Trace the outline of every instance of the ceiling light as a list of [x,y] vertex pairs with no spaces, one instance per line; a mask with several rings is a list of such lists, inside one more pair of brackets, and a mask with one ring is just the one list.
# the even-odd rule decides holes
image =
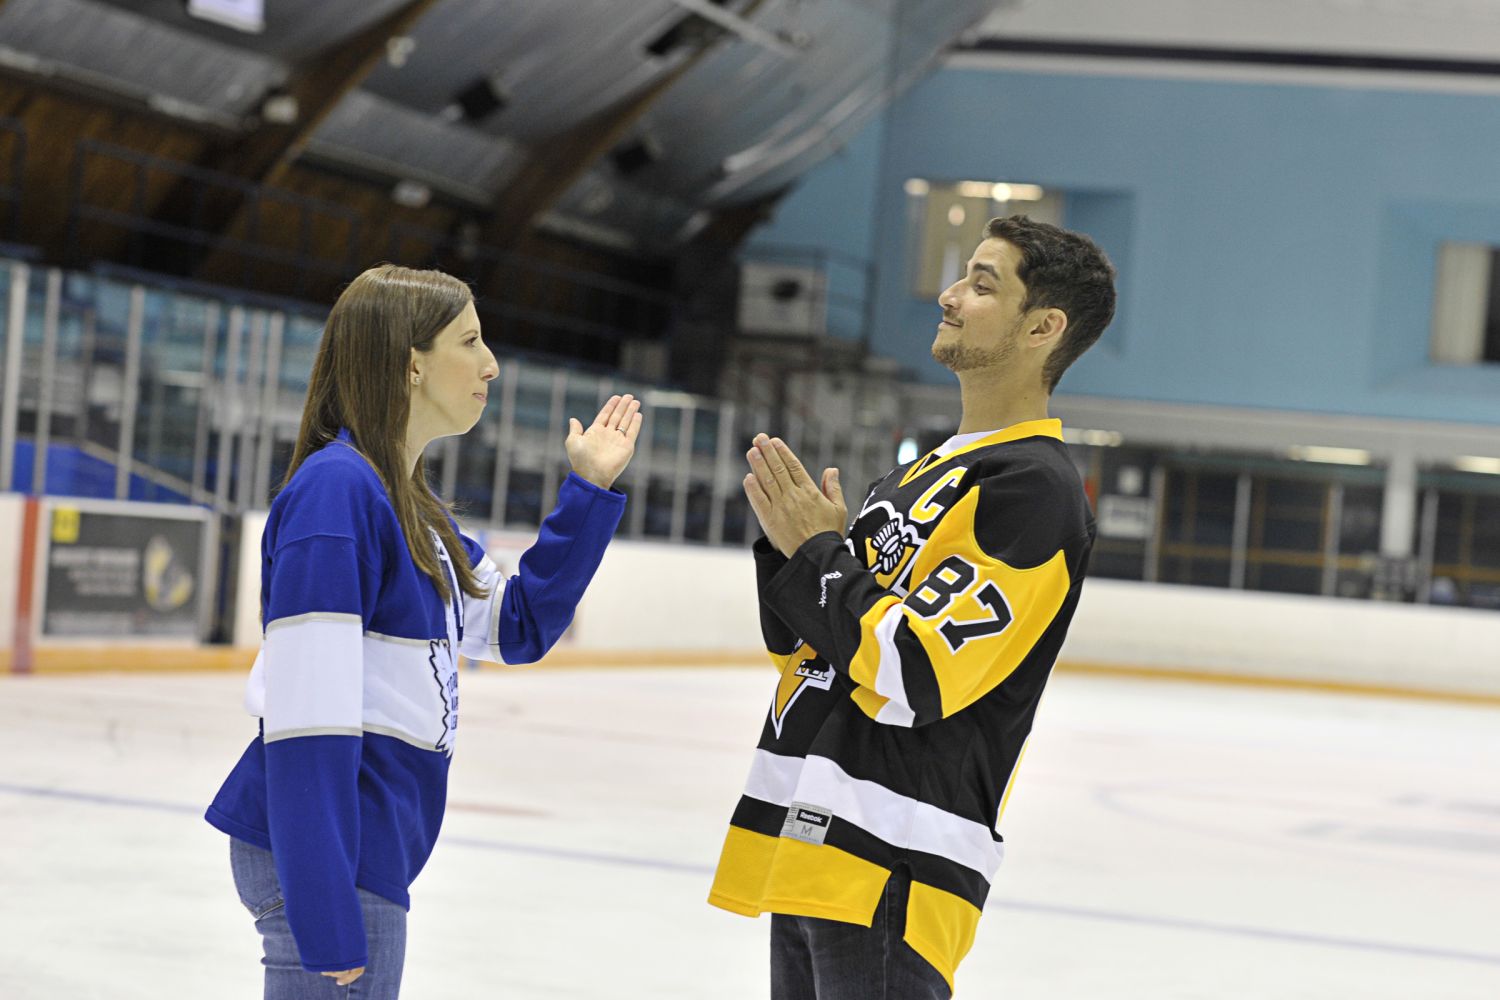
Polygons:
[[928,181],[918,178],[911,178],[906,181],[904,185],[904,189],[907,194],[914,197],[918,197],[927,195],[930,189]]
[[418,209],[425,207],[430,203],[432,194],[431,188],[427,185],[418,181],[403,179],[396,183],[391,193],[392,201],[404,207]]
[[1116,447],[1123,443],[1123,435],[1118,432],[1094,429],[1065,428],[1063,434],[1064,442],[1101,447]]
[[993,184],[990,193],[992,200],[999,202],[1028,201],[1039,201],[1043,199],[1045,192],[1039,185],[1027,184],[1005,183]]
[[262,33],[265,27],[264,0],[188,0],[186,10],[190,16],[248,33]]
[[1361,466],[1370,465],[1371,453],[1363,449],[1323,446],[1293,446],[1287,450],[1287,456],[1292,460]]
[[1457,456],[1452,461],[1453,468],[1460,471],[1476,473],[1500,475],[1500,458],[1475,456]]

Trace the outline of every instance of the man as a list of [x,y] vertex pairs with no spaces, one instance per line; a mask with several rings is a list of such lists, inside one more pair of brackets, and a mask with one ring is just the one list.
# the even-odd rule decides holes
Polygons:
[[1043,691],[1077,602],[1094,535],[1094,518],[1047,402],[1066,368],[1096,341],[1114,314],[1113,268],[1099,249],[1083,236],[1017,216],[992,220],[964,275],[938,297],[943,315],[931,353],[959,377],[963,415],[957,434],[932,452],[876,481],[849,529],[836,468],[814,483],[784,442],[757,434],[744,487],[765,534],[755,545],[764,641],[781,674],[744,794],[734,812],[709,902],[748,916],[771,911],[773,1000],[855,1000],[951,997],[955,970],[969,948],[1003,849],[997,829]]

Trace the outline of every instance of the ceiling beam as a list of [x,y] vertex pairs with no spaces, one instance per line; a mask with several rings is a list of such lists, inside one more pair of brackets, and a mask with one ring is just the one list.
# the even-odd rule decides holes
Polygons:
[[[670,88],[699,65],[717,45],[717,41],[703,45],[680,63],[639,92],[560,134],[540,142],[517,174],[500,193],[481,235],[480,243],[514,251],[522,246],[533,230],[536,221],[601,158],[618,144]],[[501,279],[504,267],[498,265],[480,287],[491,287]],[[750,17],[766,0],[751,0],[742,16]]]
[[285,125],[265,122],[239,142],[216,151],[212,161],[201,165],[260,184],[274,184],[292,163],[322,123],[346,95],[359,86],[384,60],[389,40],[406,34],[440,0],[413,0],[328,51],[321,52],[296,67],[284,87],[285,94],[297,102],[296,120]]
[[[275,97],[295,104],[295,117],[285,124],[263,120],[252,130],[212,144],[196,162],[199,168],[229,177],[240,184],[218,185],[184,176],[155,204],[152,220],[210,236],[224,237],[246,227],[251,206],[244,187],[272,186],[282,179],[328,115],[381,64],[390,40],[407,33],[440,0],[410,0],[386,16],[338,44],[296,64]],[[214,255],[212,246],[194,247],[168,238],[151,241],[152,265],[172,273],[199,274],[209,267]]]
[[[778,36],[755,25],[744,16],[737,15],[708,0],[670,0],[673,4],[716,24],[734,33],[744,40],[760,46],[785,58],[793,58],[801,54],[798,49]],[[746,11],[747,16],[760,4],[754,4]]]

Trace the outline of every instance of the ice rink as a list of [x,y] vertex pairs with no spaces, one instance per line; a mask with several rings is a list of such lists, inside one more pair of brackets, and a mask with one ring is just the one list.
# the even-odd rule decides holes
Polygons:
[[[1245,998],[1493,1000],[1500,995],[1500,708],[1059,673],[1054,679],[1004,823],[1008,852],[972,953],[959,972],[957,997],[1014,1000]],[[765,998],[767,920],[751,921],[705,905],[710,875],[772,688],[770,668],[605,669],[466,672],[448,818],[432,861],[414,886],[404,996],[414,998]],[[258,938],[229,881],[227,841],[200,814],[255,727],[240,707],[241,676],[228,674],[74,675],[0,679],[0,996],[10,1000],[249,1000],[260,996]]]

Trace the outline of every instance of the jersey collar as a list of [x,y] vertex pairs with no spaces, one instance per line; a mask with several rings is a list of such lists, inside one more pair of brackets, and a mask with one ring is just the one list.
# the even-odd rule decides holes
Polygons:
[[[905,485],[940,463],[959,455],[983,448],[1032,437],[1048,437],[1063,440],[1061,419],[1047,418],[1018,423],[1005,428],[983,433],[975,440],[971,434],[957,435],[924,456],[910,467],[901,479],[900,486]],[[943,449],[957,438],[965,440],[957,446],[947,451]]]

